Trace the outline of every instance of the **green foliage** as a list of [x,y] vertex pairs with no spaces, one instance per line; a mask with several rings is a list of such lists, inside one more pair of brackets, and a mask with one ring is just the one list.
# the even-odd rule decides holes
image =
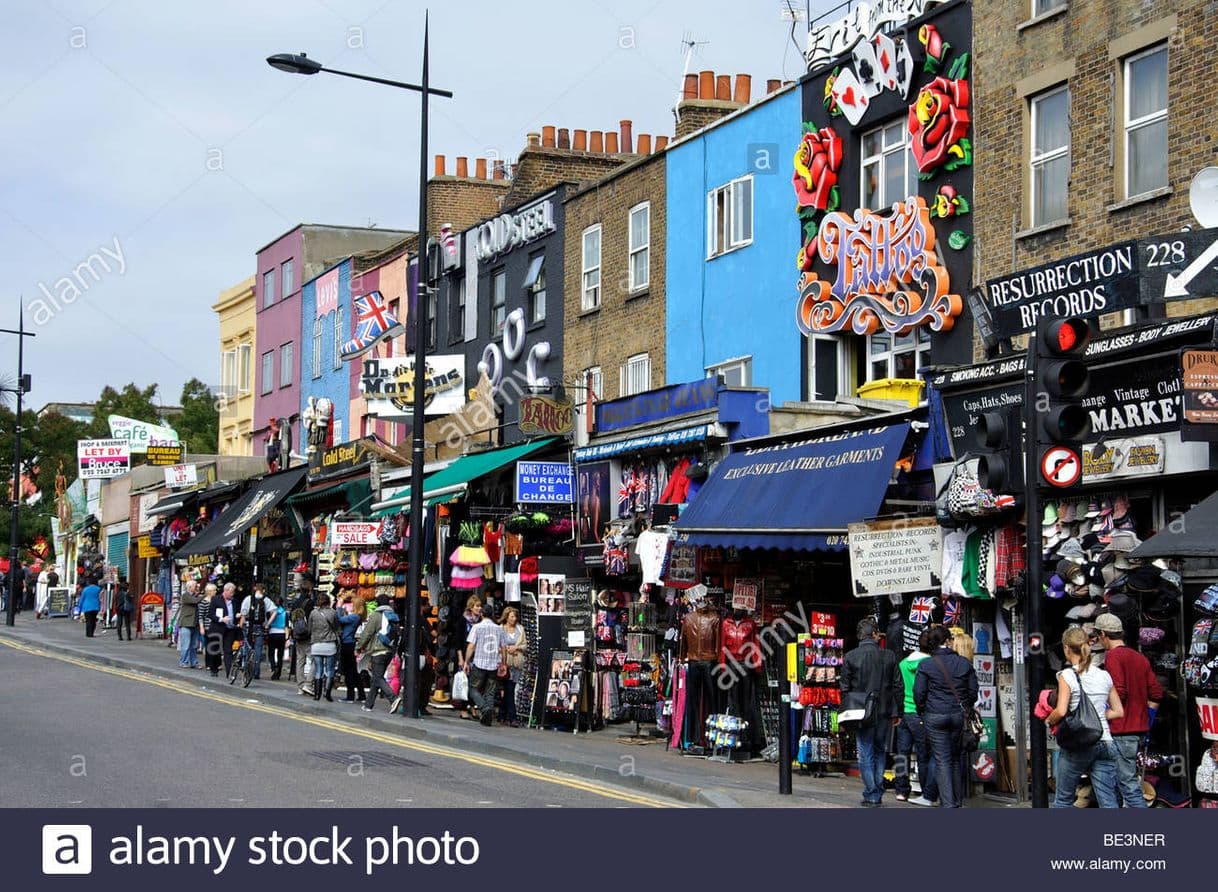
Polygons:
[[184,385],[181,396],[182,415],[175,420],[175,428],[188,453],[197,454],[216,454],[218,450],[218,416],[215,399],[207,385],[196,378],[192,378]]
[[111,438],[108,415],[115,414],[154,424],[160,423],[160,411],[155,402],[158,386],[154,384],[142,389],[130,382],[119,391],[107,385],[102,390],[97,401],[94,418],[88,430],[88,436],[94,438]]

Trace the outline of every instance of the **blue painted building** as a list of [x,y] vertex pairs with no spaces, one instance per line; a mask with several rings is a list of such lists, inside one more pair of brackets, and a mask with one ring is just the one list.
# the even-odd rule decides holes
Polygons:
[[[343,345],[351,336],[352,326],[352,259],[347,257],[304,284],[301,290],[301,309],[300,410],[302,418],[310,397],[330,399],[334,405],[333,428],[333,443],[339,443],[351,439],[359,433],[352,433],[349,419],[351,372],[340,356]],[[300,451],[304,455],[307,445],[307,433],[301,423],[299,437]]]
[[666,383],[686,382],[713,373],[723,374],[728,384],[767,387],[774,404],[801,399],[801,337],[795,319],[796,254],[800,244],[800,226],[794,208],[792,157],[801,137],[800,89],[788,86],[673,145],[667,153]]

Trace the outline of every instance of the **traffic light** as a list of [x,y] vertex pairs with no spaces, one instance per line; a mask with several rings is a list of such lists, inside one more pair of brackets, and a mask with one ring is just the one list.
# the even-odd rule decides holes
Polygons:
[[1093,333],[1087,321],[1078,317],[1062,319],[1042,319],[1038,325],[1034,342],[1036,378],[1034,439],[1042,483],[1060,489],[1070,488],[1080,484],[1082,473],[1081,445],[1091,432],[1090,416],[1082,401],[1089,391],[1090,375],[1083,358]]
[[977,447],[980,453],[978,464],[978,481],[982,487],[997,493],[1010,493],[1022,490],[1023,484],[1022,419],[1019,407],[1008,407],[1004,410],[983,413],[975,420],[974,429]]

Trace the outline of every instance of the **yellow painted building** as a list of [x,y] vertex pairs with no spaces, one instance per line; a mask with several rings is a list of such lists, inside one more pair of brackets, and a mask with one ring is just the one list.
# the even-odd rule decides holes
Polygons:
[[219,455],[253,456],[252,432],[254,409],[253,385],[256,323],[255,280],[252,276],[233,287],[222,291],[213,307],[219,318],[220,354],[219,442]]

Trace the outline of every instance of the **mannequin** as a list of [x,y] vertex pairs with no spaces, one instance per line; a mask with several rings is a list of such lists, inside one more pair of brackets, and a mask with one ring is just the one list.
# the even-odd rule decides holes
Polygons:
[[721,624],[718,612],[703,596],[692,601],[695,608],[682,621],[681,631],[680,656],[687,661],[685,712],[682,735],[683,749],[692,746],[705,746],[704,725],[706,717],[718,711],[717,690],[714,681],[714,668],[720,656],[721,642]]
[[720,674],[726,687],[727,707],[731,714],[749,722],[742,749],[752,754],[760,753],[766,746],[764,730],[757,695],[761,678],[762,654],[757,625],[751,613],[738,609],[721,622]]

